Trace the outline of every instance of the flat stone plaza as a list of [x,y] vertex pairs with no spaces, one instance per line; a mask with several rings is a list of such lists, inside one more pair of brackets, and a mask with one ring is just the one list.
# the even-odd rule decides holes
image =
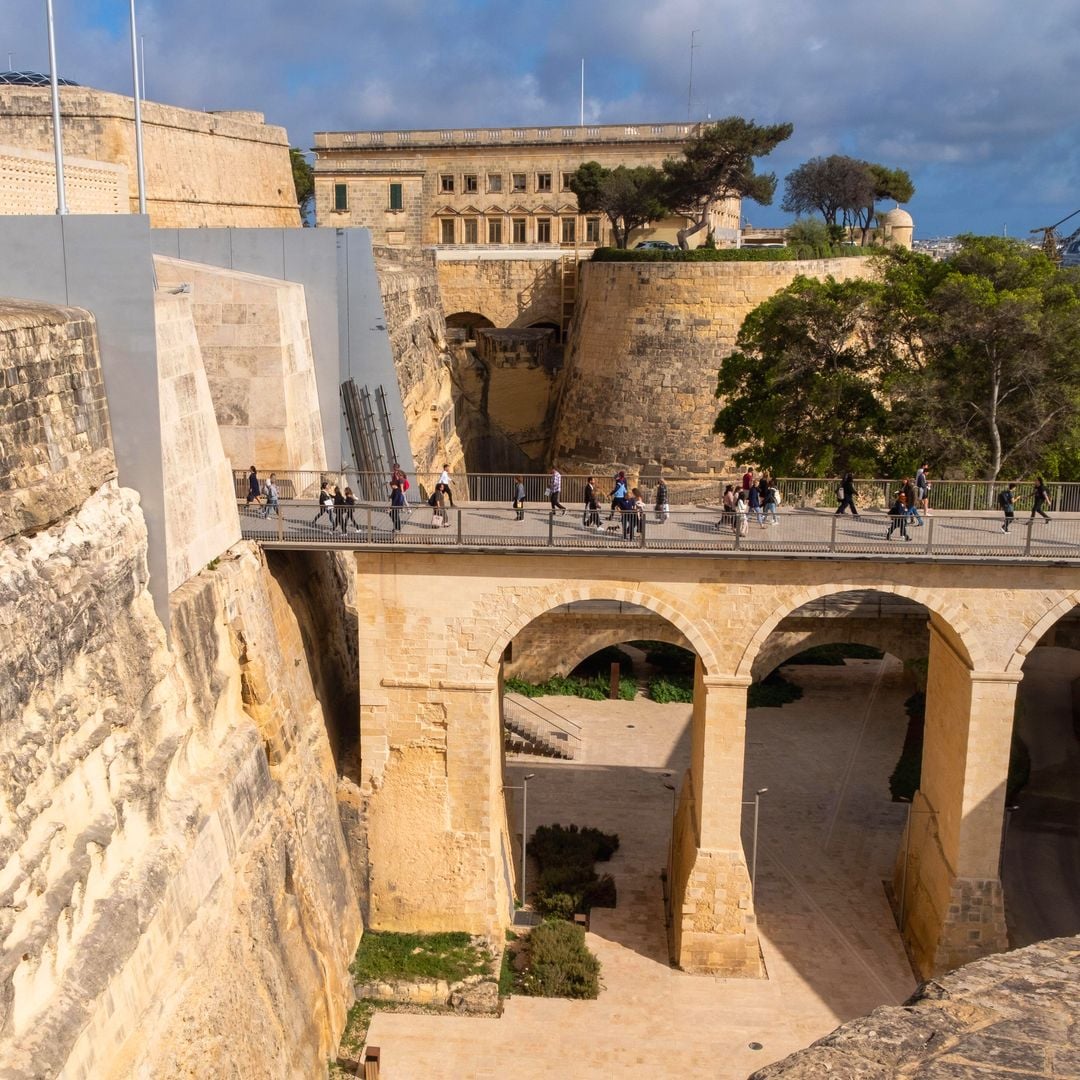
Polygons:
[[[380,1013],[373,1019],[368,1044],[381,1046],[383,1075],[389,1080],[454,1078],[683,1076],[739,1078],[806,1045],[838,1025],[883,1003],[902,1003],[916,987],[882,884],[891,875],[907,807],[889,801],[887,779],[898,757],[906,725],[903,703],[910,691],[895,660],[785,669],[804,689],[803,699],[780,708],[748,712],[745,799],[762,787],[755,903],[767,979],[729,979],[686,974],[669,966],[661,876],[671,835],[672,791],[689,763],[690,706],[552,698],[544,702],[583,726],[583,751],[573,763],[519,757],[507,766],[508,785],[529,772],[528,829],[550,822],[588,824],[619,833],[621,848],[604,870],[617,879],[618,907],[593,911],[588,943],[602,961],[602,991],[597,1001],[578,1002],[511,997],[500,1020]],[[745,808],[743,838],[748,860],[752,850],[752,805]]]

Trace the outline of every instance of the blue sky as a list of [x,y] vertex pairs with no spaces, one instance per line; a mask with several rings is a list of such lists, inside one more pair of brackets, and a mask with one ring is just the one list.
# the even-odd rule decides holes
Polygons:
[[[151,99],[195,108],[259,110],[287,128],[293,143],[308,148],[315,130],[575,123],[579,113],[579,61],[586,61],[586,120],[595,124],[686,119],[691,30],[696,30],[693,119],[739,115],[763,122],[791,121],[795,135],[758,167],[783,176],[809,157],[841,152],[909,170],[918,191],[909,206],[919,236],[968,231],[1024,236],[1080,207],[1080,4],[1073,0],[911,0],[903,6],[872,0],[500,0],[288,0],[137,0],[140,31],[146,38],[147,92]],[[87,85],[130,93],[127,0],[55,0],[59,73]],[[11,51],[17,69],[48,70],[43,0],[0,0],[0,64]],[[781,224],[786,218],[777,208],[748,204],[744,213],[755,225]]]

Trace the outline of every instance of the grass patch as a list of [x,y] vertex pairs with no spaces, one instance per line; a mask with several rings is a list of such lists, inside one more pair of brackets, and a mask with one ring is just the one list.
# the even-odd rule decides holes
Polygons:
[[775,708],[800,699],[803,695],[802,688],[778,674],[775,670],[758,683],[754,683],[748,688],[747,709],[767,707]]
[[[925,694],[920,691],[910,696],[904,704],[909,720],[901,755],[889,779],[889,789],[893,801],[912,801],[921,781],[921,769],[925,724]],[[1030,754],[1025,742],[1014,732],[1011,742],[1005,799],[1006,805],[1013,805],[1030,778]],[[1020,708],[1017,702],[1014,724]]]
[[[504,689],[531,698],[543,696],[572,696],[595,701],[608,700],[610,691],[608,678],[597,676],[590,678],[575,676],[554,676],[544,682],[536,684],[512,677],[505,679]],[[633,680],[621,679],[619,686],[619,699],[624,700],[632,700],[636,697],[637,689]]]
[[351,968],[353,976],[361,982],[394,979],[442,979],[452,983],[474,974],[483,974],[490,971],[492,957],[488,950],[475,945],[472,936],[463,932],[451,932],[427,934],[390,933],[369,931],[364,934]]
[[[359,1060],[366,1040],[371,1020],[380,1003],[366,999],[361,999],[350,1008],[345,1028],[338,1049],[338,1057]],[[329,1080],[344,1080],[356,1076],[353,1072],[337,1064],[336,1060],[330,1063],[328,1072]]]
[[788,665],[841,666],[847,658],[858,659],[881,659],[884,654],[878,649],[856,643],[838,643],[811,647],[783,662]]
[[587,949],[583,928],[568,922],[550,921],[533,928],[525,944],[525,967],[516,980],[516,987],[521,993],[532,996],[553,997],[576,999],[596,999],[599,993],[600,961]]

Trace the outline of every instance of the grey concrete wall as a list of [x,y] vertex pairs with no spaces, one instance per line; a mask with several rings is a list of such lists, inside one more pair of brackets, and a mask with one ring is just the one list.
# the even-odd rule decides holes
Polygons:
[[414,467],[371,247],[370,232],[365,229],[161,229],[152,231],[153,252],[207,264],[300,283],[305,289],[310,333],[323,426],[327,465],[353,465],[340,404],[340,384],[351,377],[361,384],[384,387],[398,460],[410,472]]
[[96,317],[119,483],[139,491],[148,533],[149,585],[160,620],[169,629],[164,486],[162,462],[151,235],[148,217],[137,215],[70,215],[62,216],[0,216],[0,295],[84,307]]

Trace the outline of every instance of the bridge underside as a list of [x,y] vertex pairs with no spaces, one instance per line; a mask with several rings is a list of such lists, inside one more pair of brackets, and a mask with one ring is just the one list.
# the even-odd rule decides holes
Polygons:
[[[374,929],[461,929],[497,936],[511,918],[516,883],[503,790],[501,679],[508,644],[527,640],[529,627],[578,616],[548,612],[585,601],[612,601],[645,609],[624,616],[635,621],[632,635],[686,643],[697,655],[690,766],[679,790],[670,868],[673,956],[686,970],[748,976],[761,974],[755,914],[741,838],[746,689],[752,677],[816,640],[866,640],[903,657],[918,634],[929,657],[922,779],[893,877],[907,942],[921,975],[929,976],[1006,946],[998,861],[1016,688],[1025,656],[1080,599],[1074,571],[1064,567],[974,566],[795,559],[763,563],[749,559],[702,560],[656,555],[648,559],[429,553],[405,551],[356,552],[361,698],[361,784],[369,803],[370,922]],[[857,590],[876,590],[909,605],[908,614],[822,616],[812,606]]]

